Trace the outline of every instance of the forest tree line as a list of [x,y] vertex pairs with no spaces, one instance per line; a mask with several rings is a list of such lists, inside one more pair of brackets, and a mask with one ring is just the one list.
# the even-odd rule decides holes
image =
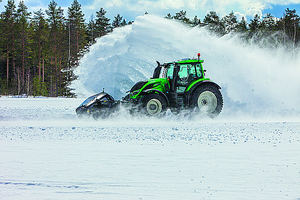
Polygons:
[[228,34],[234,33],[238,33],[244,42],[253,42],[263,47],[267,47],[276,48],[282,46],[295,49],[299,45],[300,39],[300,19],[296,12],[296,10],[287,8],[284,12],[282,18],[277,18],[268,13],[262,17],[257,14],[251,19],[247,22],[244,16],[239,21],[236,15],[232,12],[222,18],[218,16],[216,12],[212,11],[207,14],[202,21],[196,16],[192,19],[188,19],[186,11],[181,11],[175,14],[176,15],[167,14],[165,18],[178,20],[185,24],[193,27],[197,26],[201,27],[205,27],[212,32],[221,37]]
[[[88,51],[90,46],[95,43],[96,39],[105,35],[113,31],[113,29],[133,23],[133,21],[128,21],[118,14],[112,21],[106,17],[106,12],[102,7],[97,11],[95,16],[86,22],[80,3],[76,0],[67,8],[67,16],[65,16],[62,8],[53,0],[49,3],[48,7],[45,11],[41,10],[31,13],[26,6],[23,0],[17,6],[13,0],[8,0],[7,4],[0,16],[0,94],[5,95],[19,95],[50,96],[66,96],[70,97],[75,96],[69,86],[76,77],[72,71],[78,66],[80,58]],[[261,18],[258,14],[247,23],[246,18],[237,19],[233,12],[221,18],[213,11],[209,12],[202,21],[196,16],[192,19],[188,19],[186,11],[180,11],[173,16],[169,13],[166,18],[180,21],[190,26],[206,27],[218,36],[222,36],[232,33],[240,33],[241,37],[247,42],[254,42],[260,45],[275,48],[281,45],[288,47],[296,48],[300,40],[300,34],[299,17],[294,10],[286,9],[283,17],[278,19],[269,14]]]
[[128,22],[120,15],[115,16],[112,22],[106,16],[106,12],[102,7],[97,11],[95,16],[90,19],[88,23],[85,22],[85,18],[80,3],[76,0],[68,7],[67,16],[64,16],[64,10],[53,0],[49,3],[48,7],[45,11],[41,10],[30,13],[23,0],[17,6],[14,0],[8,0],[7,4],[0,16],[0,94],[5,95],[19,95],[50,96],[74,96],[69,86],[72,80],[76,78],[73,71],[78,65],[79,60],[94,42],[96,38],[101,37],[107,34],[117,27],[124,26],[133,22]]

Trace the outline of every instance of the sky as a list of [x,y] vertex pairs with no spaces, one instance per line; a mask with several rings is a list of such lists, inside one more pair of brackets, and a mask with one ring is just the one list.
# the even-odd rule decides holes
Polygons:
[[[251,19],[255,14],[264,15],[267,13],[271,13],[274,17],[282,17],[285,9],[287,8],[296,9],[298,15],[300,15],[300,0],[78,0],[81,5],[87,21],[89,21],[94,14],[102,7],[107,11],[107,17],[111,19],[118,14],[119,14],[128,20],[133,20],[138,16],[143,15],[146,11],[151,14],[162,16],[166,16],[166,14],[171,13],[172,15],[181,10],[185,10],[190,18],[197,16],[203,20],[204,16],[210,11],[216,11],[219,16],[224,16],[232,11],[239,17],[245,16],[247,19]],[[50,0],[24,0],[25,3],[31,12],[41,9],[46,10]],[[61,6],[67,15],[67,9],[74,0],[56,0],[59,6]],[[4,12],[4,7],[7,3],[7,0],[3,0],[0,4],[0,11]],[[15,0],[16,4],[21,0]]]

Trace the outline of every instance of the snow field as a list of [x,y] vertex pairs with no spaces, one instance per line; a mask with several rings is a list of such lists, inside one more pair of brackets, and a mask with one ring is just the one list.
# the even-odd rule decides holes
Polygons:
[[165,119],[153,119],[145,118],[141,121],[136,117],[122,116],[102,121],[95,121],[91,119],[77,120],[74,110],[82,100],[78,99],[53,98],[45,98],[41,99],[33,98],[20,99],[0,97],[0,199],[11,200],[37,199],[44,200],[68,199],[73,200],[88,199],[125,200],[130,199],[168,199],[240,199],[279,199],[299,200],[300,196],[300,123],[296,121],[266,121],[251,119],[226,121],[226,115],[215,120],[197,118],[190,120],[180,117],[176,118],[169,116]]

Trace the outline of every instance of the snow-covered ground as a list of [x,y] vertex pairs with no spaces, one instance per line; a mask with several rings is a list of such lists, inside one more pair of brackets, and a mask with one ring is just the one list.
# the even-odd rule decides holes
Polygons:
[[276,200],[300,200],[300,121],[249,119],[229,119],[223,115],[214,120],[204,119],[199,118],[190,120],[180,117],[168,115],[163,119],[155,119],[132,117],[125,115],[102,121],[95,121],[91,119],[81,120],[77,119],[74,110],[83,99],[53,98],[16,98],[0,97],[0,199],[7,200],[66,200],[98,199],[113,200],[125,199],[150,200],[188,199],[237,200],[247,199]]

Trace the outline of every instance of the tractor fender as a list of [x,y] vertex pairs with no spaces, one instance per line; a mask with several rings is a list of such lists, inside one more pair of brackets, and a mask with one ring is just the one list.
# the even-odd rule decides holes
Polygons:
[[189,97],[191,97],[196,89],[200,86],[205,84],[206,85],[211,85],[219,89],[221,89],[221,87],[217,84],[209,80],[203,80],[205,81],[200,81],[197,83],[188,91]]
[[148,93],[146,94],[156,93],[160,94],[166,101],[168,107],[169,105],[169,101],[167,95],[162,92],[158,90],[154,89],[145,89],[147,90],[143,90],[142,93]]

